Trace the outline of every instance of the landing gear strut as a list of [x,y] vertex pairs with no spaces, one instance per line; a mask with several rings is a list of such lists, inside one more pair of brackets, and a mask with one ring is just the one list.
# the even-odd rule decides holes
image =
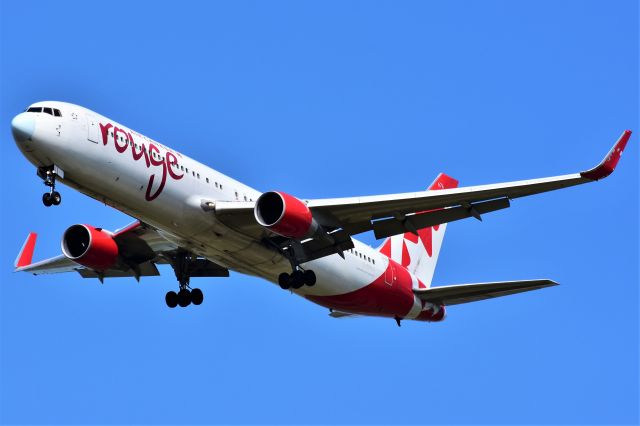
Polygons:
[[281,273],[278,278],[278,282],[281,288],[286,290],[291,288],[295,289],[299,289],[304,285],[311,286],[315,285],[316,281],[316,277],[315,273],[311,270],[307,270],[303,271],[297,266],[291,274],[285,273]]
[[49,192],[43,193],[42,200],[43,204],[47,207],[53,205],[58,206],[61,202],[61,195],[55,189],[56,178],[56,174],[53,166],[48,167],[39,169],[37,174],[44,179],[44,184],[50,188]]
[[310,287],[315,285],[317,280],[316,275],[313,271],[309,269],[305,270],[300,267],[301,258],[304,259],[302,247],[298,241],[290,240],[289,243],[284,246],[278,245],[267,239],[265,241],[269,243],[285,257],[290,263],[292,269],[292,273],[281,273],[278,277],[278,283],[281,288],[286,290],[291,288],[298,289],[305,285]]
[[173,263],[174,272],[179,283],[179,292],[172,291],[166,292],[165,301],[169,308],[174,308],[179,305],[181,307],[186,307],[190,304],[199,305],[203,302],[204,296],[202,291],[198,288],[191,289],[189,285],[190,278],[189,267],[192,261],[192,257],[190,253],[186,252],[179,252],[176,257]]

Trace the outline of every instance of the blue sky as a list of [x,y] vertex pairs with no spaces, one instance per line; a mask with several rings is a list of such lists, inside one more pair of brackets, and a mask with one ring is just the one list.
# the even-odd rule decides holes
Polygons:
[[[0,2],[0,130],[3,137],[2,264],[0,271],[0,419],[3,423],[380,424],[613,424],[638,422],[638,2],[620,1],[313,2]],[[309,199],[421,190],[442,170],[469,185],[556,175],[583,170],[598,162],[625,128],[636,130],[615,175],[602,182],[514,201],[510,209],[449,226],[434,281],[434,285],[543,277],[557,280],[561,286],[532,293],[450,308],[447,320],[440,324],[404,323],[400,329],[389,319],[334,320],[322,309],[261,280],[234,274],[228,279],[198,280],[206,299],[200,308],[168,310],[163,301],[165,292],[176,287],[171,269],[157,279],[108,281],[103,285],[74,275],[37,277],[12,274],[14,258],[29,230],[40,232],[36,258],[58,255],[61,233],[74,222],[116,229],[132,219],[62,186],[63,205],[46,210],[39,200],[44,187],[12,141],[9,120],[32,102],[49,99],[68,101],[93,109],[261,190],[278,189]]]

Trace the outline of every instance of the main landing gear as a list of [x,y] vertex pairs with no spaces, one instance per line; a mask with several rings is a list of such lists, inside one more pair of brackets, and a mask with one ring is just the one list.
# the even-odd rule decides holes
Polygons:
[[166,303],[169,308],[174,308],[179,305],[181,307],[186,307],[190,304],[199,305],[202,303],[204,298],[203,293],[199,288],[195,288],[190,290],[188,287],[182,287],[177,293],[174,291],[170,291],[166,293],[165,300]]
[[196,288],[191,289],[189,285],[190,278],[189,269],[192,260],[190,252],[180,252],[177,255],[173,264],[174,271],[179,283],[179,292],[172,291],[166,292],[165,301],[169,308],[174,308],[179,305],[181,307],[186,307],[190,304],[199,305],[203,302],[204,297],[203,293],[200,289]]
[[58,206],[61,202],[61,195],[55,189],[56,178],[56,174],[52,165],[48,167],[39,169],[37,174],[44,179],[44,184],[50,188],[49,192],[44,193],[42,197],[42,201],[45,206],[48,207],[53,205]]
[[303,271],[296,267],[292,273],[292,274],[285,273],[281,273],[278,278],[278,282],[281,288],[286,290],[291,288],[298,289],[302,287],[303,285],[312,286],[316,284],[316,277],[315,273],[311,270],[307,270]]

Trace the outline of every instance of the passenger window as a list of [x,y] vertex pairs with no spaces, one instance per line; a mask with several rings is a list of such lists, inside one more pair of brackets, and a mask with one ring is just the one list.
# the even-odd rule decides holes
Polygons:
[[53,113],[52,108],[46,107],[44,107],[43,110],[43,112],[48,114],[53,115]]
[[209,179],[207,176],[206,181],[206,183],[209,183]]
[[60,117],[62,116],[60,110],[58,109],[54,109],[54,114],[56,117]]

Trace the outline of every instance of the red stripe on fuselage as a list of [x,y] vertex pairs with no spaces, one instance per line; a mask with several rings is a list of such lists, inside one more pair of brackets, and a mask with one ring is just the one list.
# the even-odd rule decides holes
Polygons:
[[[389,264],[385,272],[371,283],[355,291],[341,295],[323,296],[305,295],[307,299],[330,309],[363,315],[368,315],[397,318],[404,318],[410,311],[414,303],[414,296],[412,286],[412,277],[406,268],[389,258]],[[415,320],[434,322],[443,320],[445,316],[445,306],[426,306]],[[424,284],[418,280],[419,288],[427,288]]]
[[412,279],[410,273],[398,263],[390,259],[386,272],[369,284],[355,291],[341,295],[325,296],[319,296],[307,295],[306,298],[322,306],[332,309],[358,314],[402,318],[408,314],[414,304],[414,297],[412,289]]

